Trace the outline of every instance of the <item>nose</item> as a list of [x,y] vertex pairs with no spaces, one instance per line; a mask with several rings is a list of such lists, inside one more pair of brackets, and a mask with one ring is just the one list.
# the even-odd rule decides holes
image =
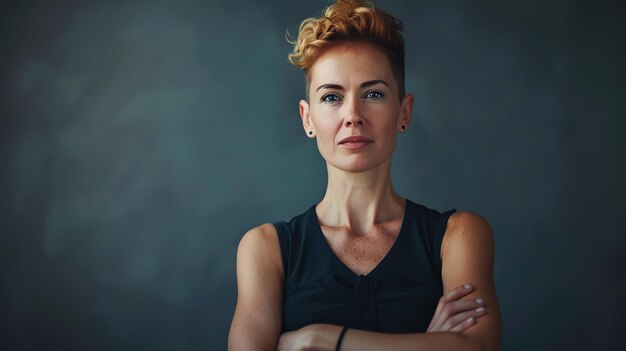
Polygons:
[[362,114],[358,104],[359,103],[358,99],[350,99],[350,101],[345,104],[346,108],[344,115],[344,125],[347,127],[352,127],[356,125],[363,125],[364,121],[363,120]]

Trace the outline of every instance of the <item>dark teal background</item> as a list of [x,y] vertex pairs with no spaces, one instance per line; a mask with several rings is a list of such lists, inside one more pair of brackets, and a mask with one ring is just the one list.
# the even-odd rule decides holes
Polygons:
[[[302,73],[288,63],[285,30],[295,34],[300,20],[318,14],[328,2],[316,1],[27,1],[1,5],[0,18],[0,350],[225,350],[227,335],[236,300],[235,259],[238,240],[249,228],[267,222],[290,219],[321,199],[326,185],[325,163],[302,129],[296,105],[304,93]],[[481,213],[493,224],[496,241],[495,277],[504,321],[504,350],[605,350],[626,348],[626,256],[625,181],[625,72],[624,7],[619,1],[380,1],[376,4],[405,21],[407,90],[415,94],[414,120],[407,133],[400,137],[393,163],[393,182],[399,194],[438,210],[453,208]]]

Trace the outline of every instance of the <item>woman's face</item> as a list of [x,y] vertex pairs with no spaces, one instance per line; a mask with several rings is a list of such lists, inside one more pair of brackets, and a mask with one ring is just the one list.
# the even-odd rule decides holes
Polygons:
[[[317,59],[310,69],[309,102],[300,101],[300,111],[305,131],[309,137],[316,137],[319,150],[323,158],[334,167],[350,172],[360,172],[375,168],[390,158],[395,147],[397,132],[403,132],[402,125],[408,128],[410,121],[413,97],[409,94],[400,101],[398,89],[389,60],[381,50],[371,44],[363,43],[348,43],[329,48]],[[366,142],[342,142],[346,137],[359,136],[366,138]]]

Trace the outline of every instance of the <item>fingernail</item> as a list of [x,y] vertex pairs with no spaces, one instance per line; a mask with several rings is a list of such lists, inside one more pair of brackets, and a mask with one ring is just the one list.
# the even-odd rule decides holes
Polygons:
[[474,318],[472,317],[471,317],[467,319],[468,322],[473,323],[474,322]]
[[484,304],[484,300],[482,298],[478,298],[474,300],[476,301],[475,302],[479,304]]
[[464,288],[468,289],[472,288],[472,285],[468,284],[466,284],[465,283]]
[[476,309],[476,312],[481,313],[482,313],[486,310],[484,309],[486,308],[480,307]]

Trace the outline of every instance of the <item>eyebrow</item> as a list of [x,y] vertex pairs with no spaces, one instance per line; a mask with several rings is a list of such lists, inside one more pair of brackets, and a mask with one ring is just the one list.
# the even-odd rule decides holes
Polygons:
[[[316,92],[320,90],[321,89],[330,89],[343,90],[343,86],[336,84],[324,84],[319,86],[316,90]],[[372,80],[362,83],[360,87],[363,88],[373,85],[381,83],[389,87],[389,85],[383,80],[377,79],[379,80]]]

